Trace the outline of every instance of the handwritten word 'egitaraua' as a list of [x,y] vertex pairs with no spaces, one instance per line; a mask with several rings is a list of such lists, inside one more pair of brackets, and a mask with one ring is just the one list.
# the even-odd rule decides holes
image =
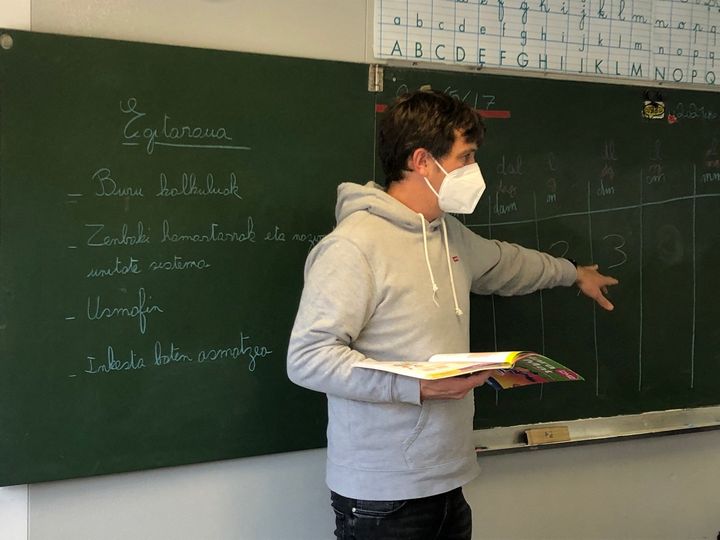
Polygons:
[[181,234],[172,232],[170,224],[168,220],[163,220],[163,234],[161,242],[169,242],[176,243],[181,242],[202,243],[225,242],[256,242],[256,234],[254,228],[254,222],[252,217],[247,217],[247,229],[241,232],[235,231],[228,232],[220,230],[220,225],[216,223],[210,223],[208,231],[190,234],[186,233]]
[[137,318],[141,335],[145,334],[147,326],[147,315],[155,313],[163,313],[163,309],[157,304],[146,305],[146,301],[151,300],[152,297],[146,298],[146,293],[143,287],[138,290],[138,300],[136,305],[108,307],[102,305],[101,297],[97,296],[93,299],[88,296],[87,305],[87,316],[89,320],[111,319],[120,317],[133,318]]
[[160,188],[155,197],[208,196],[222,196],[226,197],[231,196],[242,200],[242,196],[238,193],[238,183],[236,173],[230,173],[229,184],[224,187],[219,187],[215,185],[215,179],[213,173],[208,173],[205,177],[205,183],[198,184],[196,173],[182,173],[181,180],[178,187],[168,187],[168,179],[166,173],[160,173]]
[[250,150],[250,147],[231,144],[233,140],[225,127],[208,127],[176,123],[169,114],[163,112],[162,119],[151,120],[145,112],[138,111],[138,102],[136,98],[132,97],[120,103],[120,110],[125,115],[129,115],[130,119],[124,124],[122,145],[137,146],[144,144],[148,156],[154,152],[155,146],[185,148],[221,149],[226,150]]

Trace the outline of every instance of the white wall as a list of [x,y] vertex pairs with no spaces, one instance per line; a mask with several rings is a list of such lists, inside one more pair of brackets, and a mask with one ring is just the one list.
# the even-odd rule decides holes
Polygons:
[[27,524],[28,518],[28,486],[22,485],[18,486],[0,487],[0,539],[5,540],[26,540],[28,532]]
[[[720,481],[720,431],[482,457],[483,474],[464,489],[474,511],[474,537],[478,540],[631,540],[656,539],[672,540],[715,539],[720,529],[720,503],[717,492]],[[325,451],[309,451],[94,478],[30,485],[29,540],[247,540],[316,540],[332,538],[332,520],[328,492],[323,483]]]
[[194,46],[271,54],[361,62],[366,61],[366,36],[367,0],[264,0],[260,1],[234,0],[33,0],[32,5],[32,29],[36,31]]
[[[720,503],[717,493],[720,482],[720,431],[483,457],[484,474],[465,489],[474,511],[476,539],[633,539],[715,539],[720,529]],[[0,540],[170,539],[174,540],[227,539],[295,540],[332,538],[332,516],[323,479],[325,451],[316,450],[93,478],[0,489]],[[40,31],[362,62],[370,61],[368,20],[372,17],[372,0],[265,0],[258,2],[229,0],[0,0],[0,25]]]
[[484,466],[483,474],[465,489],[474,511],[474,539],[625,540],[661,539],[666,540],[716,539],[720,530],[720,498],[717,494],[720,478],[720,431],[668,436],[629,441],[560,448],[491,457],[480,461]]
[[306,451],[273,456],[265,456],[190,466],[34,485],[30,486],[29,540],[142,540],[317,539],[326,538],[332,533],[332,518],[329,509],[329,494],[323,485],[324,467],[324,451]]
[[29,0],[2,0],[0,12],[0,27],[4,27],[27,30],[31,29],[31,5]]

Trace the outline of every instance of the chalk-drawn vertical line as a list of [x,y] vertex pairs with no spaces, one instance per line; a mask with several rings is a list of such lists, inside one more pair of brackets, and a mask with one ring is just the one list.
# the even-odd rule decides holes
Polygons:
[[696,164],[693,164],[693,191],[692,224],[692,325],[691,348],[691,367],[690,388],[694,390],[695,368],[695,356],[696,334],[696,313],[697,309],[696,298],[696,280],[697,276],[696,267],[696,231],[697,177],[697,169]]
[[[544,305],[543,298],[543,291],[539,290],[540,300],[540,309],[541,343],[541,354],[545,354],[546,350],[545,339]],[[540,246],[539,225],[537,219],[537,212],[536,193],[533,191],[533,199],[534,221],[536,245],[536,249],[540,252]]]
[[642,361],[643,345],[643,288],[644,240],[643,220],[644,216],[643,207],[644,203],[643,188],[643,173],[641,169],[640,174],[640,195],[639,218],[640,223],[639,240],[639,334],[638,357],[638,393],[642,390],[643,365]]
[[[497,334],[496,314],[495,301],[495,294],[491,295],[492,317],[493,334],[494,346],[494,351],[498,351]],[[491,214],[492,210],[492,205],[489,201],[488,208],[488,235],[489,239],[493,239]]]
[[[494,341],[493,348],[494,351],[498,351],[497,336],[496,311],[495,304],[495,296],[493,293],[490,297],[492,310],[492,316],[493,338]],[[492,222],[491,218],[492,212],[492,204],[488,201],[488,239],[493,239],[492,230]],[[495,405],[498,406],[499,404],[499,390],[495,388]]]
[[[540,316],[541,338],[541,354],[545,355],[546,350],[545,341],[545,331],[544,312],[543,291],[539,290],[540,308]],[[533,217],[535,230],[536,244],[536,248],[539,252],[540,248],[539,226],[538,222],[536,194],[533,190]],[[544,384],[540,384],[540,398],[542,401],[543,395]]]
[[[596,396],[599,396],[599,354],[598,347],[597,324],[596,302],[592,302],[593,326],[593,337],[595,360],[595,386]],[[587,207],[588,231],[590,250],[590,259],[594,265],[593,235],[592,234],[592,216],[591,211],[590,180],[587,183]]]

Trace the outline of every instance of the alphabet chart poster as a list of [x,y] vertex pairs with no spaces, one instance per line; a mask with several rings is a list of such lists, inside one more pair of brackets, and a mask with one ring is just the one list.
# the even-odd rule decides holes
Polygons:
[[379,59],[429,62],[469,66],[477,68],[490,67],[524,71],[561,73],[576,77],[618,78],[650,82],[666,82],[715,86],[717,74],[716,58],[720,52],[717,35],[720,24],[720,0],[376,0],[374,54]]

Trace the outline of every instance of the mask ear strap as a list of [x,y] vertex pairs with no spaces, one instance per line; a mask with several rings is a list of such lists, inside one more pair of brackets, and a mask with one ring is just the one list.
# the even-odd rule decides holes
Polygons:
[[435,158],[431,154],[431,157],[435,163],[446,176],[448,175],[447,171],[445,171],[445,170]]
[[[430,189],[435,195],[439,200],[440,197],[439,192],[435,190],[427,177],[423,177],[426,183]],[[434,162],[447,177],[447,173],[434,157],[432,154],[428,153],[428,154]]]
[[429,188],[435,195],[435,196],[439,198],[439,194],[433,187],[429,181],[427,177],[423,177],[426,183]]

